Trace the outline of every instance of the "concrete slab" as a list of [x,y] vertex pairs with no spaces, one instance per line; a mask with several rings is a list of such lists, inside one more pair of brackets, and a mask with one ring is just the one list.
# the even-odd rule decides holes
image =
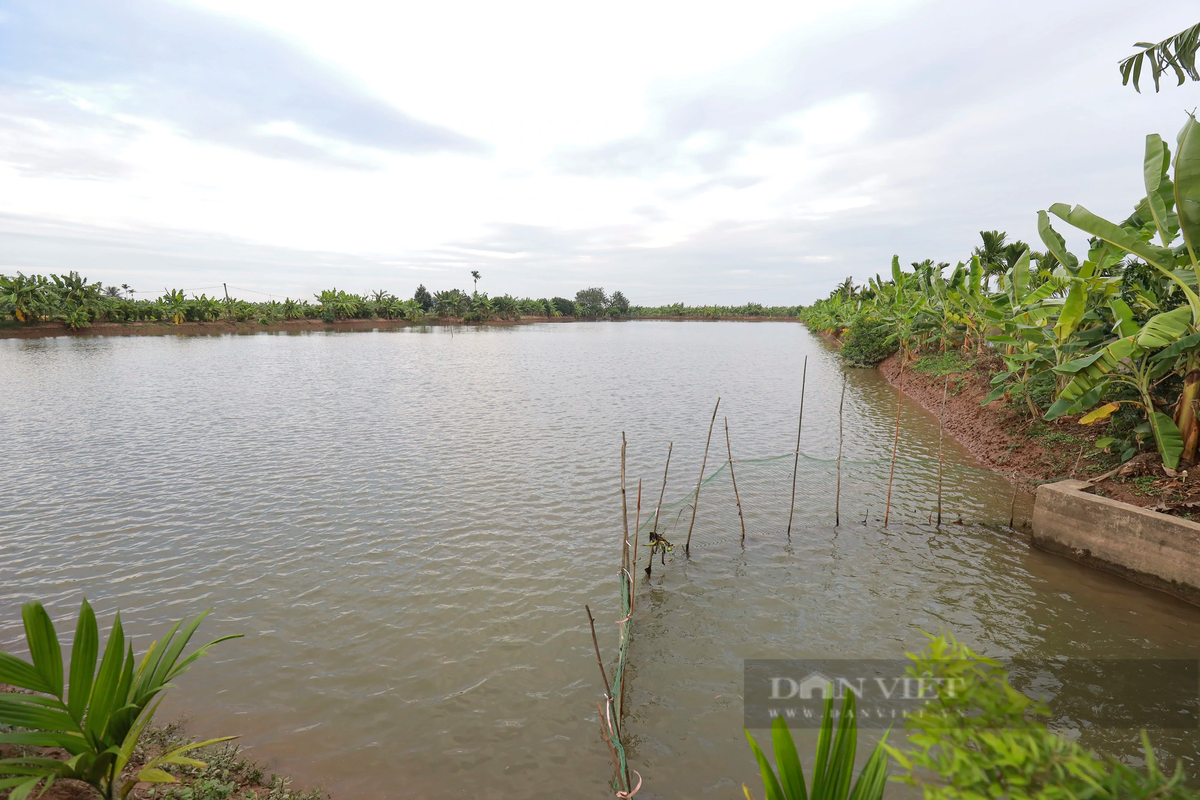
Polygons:
[[1032,521],[1032,543],[1037,547],[1121,576],[1137,583],[1166,592],[1192,603],[1200,604],[1200,524],[1092,494],[1090,483],[1077,480],[1065,480],[1038,487]]

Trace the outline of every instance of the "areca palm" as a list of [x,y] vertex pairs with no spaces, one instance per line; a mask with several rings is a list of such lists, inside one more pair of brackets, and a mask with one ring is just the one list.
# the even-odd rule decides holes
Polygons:
[[1001,274],[1010,266],[1006,261],[1006,232],[993,230],[979,232],[983,244],[975,248],[973,253],[979,260],[985,285],[989,282],[992,276]]
[[21,610],[32,663],[0,651],[0,680],[33,694],[0,694],[0,722],[18,730],[0,735],[0,743],[28,747],[63,748],[71,757],[62,760],[25,755],[0,760],[0,790],[10,790],[10,800],[23,800],[40,787],[39,795],[58,779],[73,779],[89,783],[107,799],[127,797],[137,782],[170,783],[176,780],[161,768],[165,764],[203,765],[183,753],[233,736],[171,749],[146,764],[134,778],[119,784],[140,737],[159,705],[162,692],[215,644],[238,636],[221,637],[184,656],[185,649],[208,612],[173,626],[163,640],[151,643],[141,661],[136,663],[131,642],[127,642],[118,613],[97,669],[100,641],[94,613],[85,598],[80,609],[68,671],[64,672],[62,649],[52,621],[40,603],[26,603]]
[[1140,92],[1139,82],[1145,62],[1149,61],[1156,92],[1160,90],[1160,78],[1170,70],[1177,76],[1178,85],[1182,85],[1189,76],[1194,81],[1200,81],[1200,72],[1196,64],[1197,51],[1200,46],[1200,22],[1158,43],[1139,42],[1135,44],[1141,51],[1121,61],[1119,66],[1124,86],[1132,80],[1136,91]]

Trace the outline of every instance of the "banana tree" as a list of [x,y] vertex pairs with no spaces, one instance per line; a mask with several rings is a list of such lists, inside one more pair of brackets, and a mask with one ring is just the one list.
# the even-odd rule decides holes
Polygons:
[[181,324],[184,320],[190,304],[182,290],[165,290],[165,294],[158,299],[158,303],[162,306],[175,325]]
[[77,306],[82,306],[100,299],[102,285],[98,282],[90,283],[76,271],[72,271],[65,275],[52,274],[50,277],[54,285],[54,289],[59,295],[64,303],[73,303]]
[[[1078,292],[1072,297],[1070,280],[1051,276],[1035,287],[1031,287],[1031,252],[1027,249],[1000,279],[1001,293],[993,304],[990,318],[999,332],[986,338],[990,343],[1001,348],[998,352],[1005,363],[1006,370],[994,376],[991,382],[993,389],[981,404],[986,405],[1003,396],[1021,398],[1035,419],[1042,413],[1033,398],[1033,383],[1036,377],[1057,363],[1056,355],[1063,352],[1063,347],[1055,349],[1053,345],[1067,341],[1083,316],[1078,311]],[[1045,321],[1059,311],[1059,323],[1051,328]],[[1067,298],[1051,298],[1065,289]],[[1051,303],[1052,299],[1062,300],[1059,304]]]
[[19,272],[13,277],[0,275],[0,304],[12,306],[12,314],[17,321],[22,323],[37,319],[39,309],[45,305],[48,282],[40,275],[27,276]]
[[[1153,395],[1154,387],[1175,368],[1176,361],[1183,353],[1200,345],[1200,334],[1190,332],[1190,309],[1183,307],[1154,316],[1135,332],[1106,343],[1088,355],[1054,368],[1055,372],[1070,376],[1070,381],[1045,416],[1051,420],[1065,413],[1083,413],[1097,405],[1108,386],[1124,385],[1136,391],[1139,399],[1112,401],[1080,419],[1086,425],[1107,418],[1124,403],[1140,408],[1145,415],[1164,466],[1172,470],[1176,469],[1188,443],[1173,419],[1161,410]],[[1127,321],[1121,321],[1124,331],[1130,327]]]
[[[1184,387],[1171,418],[1171,427],[1179,431],[1184,445],[1180,455],[1190,463],[1195,461],[1200,432],[1195,406],[1200,398],[1200,337],[1193,341],[1191,335],[1200,332],[1200,298],[1193,287],[1200,285],[1200,129],[1194,115],[1190,115],[1178,136],[1173,179],[1167,174],[1172,163],[1168,146],[1156,133],[1147,136],[1143,168],[1146,195],[1128,220],[1119,225],[1094,215],[1084,207],[1056,204],[1049,209],[1051,213],[1119,250],[1134,256],[1155,269],[1174,284],[1187,302],[1187,314],[1177,314],[1170,319],[1182,321],[1183,327],[1174,341],[1186,341],[1167,368],[1182,373]],[[1167,459],[1162,447],[1156,410],[1149,403],[1145,409],[1166,464]],[[1051,230],[1043,212],[1039,216],[1039,229]],[[1150,372],[1163,370],[1164,358]],[[1162,313],[1151,320],[1164,318]],[[1159,244],[1152,243],[1157,235]]]

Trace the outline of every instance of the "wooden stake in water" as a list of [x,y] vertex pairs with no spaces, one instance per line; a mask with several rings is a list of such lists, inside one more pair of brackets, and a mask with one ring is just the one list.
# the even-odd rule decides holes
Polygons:
[[605,689],[606,700],[611,702],[612,694],[606,670],[605,670],[599,647],[594,625],[594,620],[589,606],[585,604],[585,610],[588,616],[595,653]]
[[839,443],[837,460],[836,464],[837,468],[837,482],[835,496],[835,528],[840,524],[840,491],[842,455],[844,434],[843,421],[843,412],[847,375],[843,370],[843,382],[839,407]]
[[891,465],[885,514],[884,527],[887,527],[890,514],[890,502],[892,494],[896,457],[897,456],[903,393],[904,356],[902,352],[898,383],[898,399],[893,452],[891,460]]
[[707,457],[711,440],[711,435],[720,401],[718,397],[710,422],[710,426],[700,474],[693,503],[693,512],[687,538],[685,545],[685,555],[690,557],[690,542],[695,521],[699,495],[703,480]]
[[627,507],[626,488],[626,440],[625,433],[622,431],[621,465],[621,472],[620,476],[622,505],[623,525],[622,560],[622,569],[628,569],[629,563],[629,552]]
[[941,527],[942,517],[943,464],[944,415],[948,391],[949,375],[946,376],[939,420],[938,470],[937,515],[937,526]]
[[635,519],[634,538],[632,556],[630,570],[630,612],[632,615],[636,585],[632,575],[632,569],[636,568],[638,541],[640,537],[640,515],[642,491],[642,482],[639,478],[638,486],[637,509]]
[[618,780],[620,773],[619,760],[611,740],[612,733],[609,729],[606,717],[607,717],[603,704],[598,702],[597,706],[599,714],[600,730],[603,739],[607,747],[614,770],[614,775]]
[[724,420],[727,443],[728,459],[733,487],[741,525],[742,533],[741,541],[744,545],[745,533],[746,533],[743,513],[738,492],[734,470],[730,440],[729,429],[727,417]]
[[1014,485],[1011,503],[1010,504],[1010,528],[1014,528],[1015,518],[1015,503],[1017,498],[1018,488],[1016,481],[1017,475],[1014,470],[1012,477]]
[[628,787],[629,783],[628,774],[622,776],[618,760],[615,751],[612,747],[610,736],[620,740],[620,722],[619,715],[610,714],[613,703],[613,695],[600,652],[595,631],[594,620],[590,608],[585,603],[585,610],[588,616],[595,653],[605,689],[605,702],[603,706],[599,704],[601,728],[605,734],[604,738],[609,748],[618,783],[624,777],[624,786]]
[[800,442],[802,427],[807,363],[807,356],[805,356],[802,374],[802,383],[797,438],[794,465],[791,503],[787,533],[789,539],[792,526],[794,511],[798,466],[798,462],[800,451]]
[[666,461],[662,486],[660,493],[660,498],[655,513],[653,526],[650,538],[652,544],[648,565],[645,571],[648,576],[652,574],[652,567],[656,546],[658,540],[657,529],[657,525],[660,519],[661,507],[665,492],[670,459],[673,449],[673,441],[669,445],[668,455]]

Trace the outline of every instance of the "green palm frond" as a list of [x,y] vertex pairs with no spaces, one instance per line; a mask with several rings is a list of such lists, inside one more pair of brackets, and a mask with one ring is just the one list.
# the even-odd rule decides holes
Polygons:
[[1135,88],[1140,94],[1139,83],[1145,62],[1149,62],[1156,93],[1160,90],[1160,78],[1170,70],[1176,75],[1178,85],[1182,85],[1187,78],[1200,82],[1200,75],[1196,63],[1197,50],[1200,46],[1200,22],[1158,43],[1138,42],[1134,46],[1143,50],[1119,62],[1119,67],[1122,77],[1122,84],[1127,86],[1131,79]]

